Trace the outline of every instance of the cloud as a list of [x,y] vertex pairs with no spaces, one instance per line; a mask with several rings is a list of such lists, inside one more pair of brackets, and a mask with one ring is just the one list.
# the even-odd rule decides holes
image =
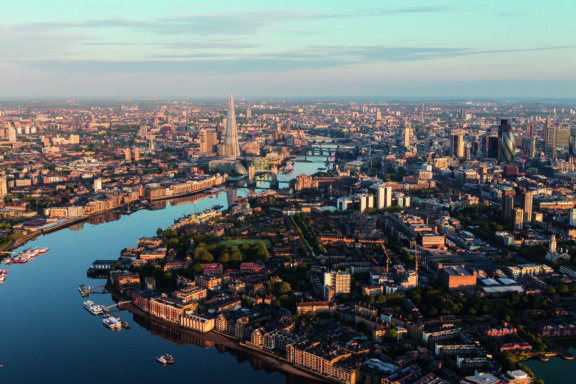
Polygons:
[[211,75],[234,75],[258,72],[284,72],[305,69],[318,69],[387,62],[405,62],[440,59],[483,54],[501,54],[534,51],[566,49],[571,47],[549,47],[525,49],[478,51],[467,48],[392,47],[376,46],[352,47],[310,47],[309,49],[296,52],[284,52],[271,54],[253,55],[248,54],[240,55],[209,54],[155,55],[148,60],[120,61],[74,60],[18,60],[13,62],[23,66],[52,71],[78,72],[82,73],[125,74],[143,73],[148,74],[188,74]]
[[216,35],[252,35],[260,33],[264,30],[282,26],[294,21],[312,21],[391,16],[405,14],[449,12],[455,12],[456,10],[440,6],[417,6],[409,7],[364,9],[346,13],[322,12],[289,9],[277,10],[260,10],[241,12],[201,13],[163,17],[150,20],[137,20],[117,18],[89,20],[74,22],[61,21],[2,24],[3,27],[16,31],[31,33],[47,33],[60,30],[77,29],[125,29],[141,31],[153,34],[164,35],[195,35],[199,36]]

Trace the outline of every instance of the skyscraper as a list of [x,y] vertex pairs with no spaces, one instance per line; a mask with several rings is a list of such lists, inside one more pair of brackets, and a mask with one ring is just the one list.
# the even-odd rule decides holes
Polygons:
[[410,145],[410,134],[411,126],[410,122],[407,122],[404,128],[403,135],[403,143],[405,148],[408,148]]
[[221,155],[229,157],[236,157],[240,155],[236,122],[233,98],[232,94],[230,94],[229,99],[229,109],[226,121],[226,126],[225,133],[224,142],[221,148]]
[[214,149],[218,143],[217,134],[215,131],[211,131],[201,130],[199,134],[200,148],[199,147],[200,152],[205,153],[214,153]]
[[513,131],[512,127],[507,120],[503,119],[500,126],[499,131],[499,135],[501,138],[500,144],[501,142],[500,150],[501,148],[500,159],[501,162],[510,163],[514,162],[515,150],[515,140]]
[[549,119],[546,119],[544,130],[545,150],[545,155],[550,158],[555,159],[556,155],[556,130],[554,125],[549,122]]
[[381,113],[380,109],[377,109],[376,116],[376,120],[379,121],[381,120]]
[[463,134],[462,132],[458,132],[453,135],[452,140],[452,155],[457,157],[459,158],[463,158],[464,156],[464,143]]
[[533,192],[529,191],[523,193],[522,198],[522,208],[524,212],[524,223],[529,223],[533,220],[531,219],[532,215]]
[[533,125],[532,123],[528,123],[526,129],[526,136],[527,138],[531,138],[533,135]]
[[504,195],[503,200],[502,213],[504,218],[511,218],[512,216],[514,205],[514,197],[509,195]]
[[511,219],[511,227],[515,230],[522,230],[523,228],[524,211],[520,208],[515,208],[517,209],[513,209],[513,211]]

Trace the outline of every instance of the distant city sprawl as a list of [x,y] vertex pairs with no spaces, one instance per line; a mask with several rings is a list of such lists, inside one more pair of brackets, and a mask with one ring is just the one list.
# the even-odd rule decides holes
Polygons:
[[[79,286],[82,296],[109,292],[127,310],[160,323],[172,331],[224,337],[236,347],[273,360],[303,376],[339,383],[437,383],[543,383],[522,362],[534,357],[545,361],[554,356],[573,359],[563,340],[576,337],[576,105],[562,102],[466,101],[397,102],[372,100],[250,99],[229,95],[226,100],[55,100],[0,104],[0,245],[5,265],[30,263],[49,249],[13,251],[39,236],[87,222],[98,223],[146,209],[152,210],[226,195],[226,201],[175,219],[173,224],[137,238],[121,238],[126,247],[86,265],[88,276],[106,279],[101,287]],[[89,299],[83,306],[94,315],[105,315],[104,325],[112,330],[131,327]],[[10,284],[10,269],[1,269],[0,283]],[[171,354],[156,358],[163,364],[174,364]]]

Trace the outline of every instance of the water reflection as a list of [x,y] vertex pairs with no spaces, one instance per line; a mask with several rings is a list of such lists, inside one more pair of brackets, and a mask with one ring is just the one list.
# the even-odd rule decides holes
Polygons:
[[[133,318],[134,322],[154,335],[179,346],[188,345],[193,345],[205,349],[215,348],[221,354],[228,353],[235,357],[237,362],[241,364],[248,362],[254,371],[263,371],[267,374],[274,374],[280,371],[286,378],[286,384],[316,384],[325,383],[322,381],[302,376],[289,372],[281,371],[276,367],[262,359],[256,354],[240,349],[237,344],[221,336],[209,333],[205,334],[196,333],[189,330],[184,330],[172,324],[157,320],[147,315],[142,315],[137,313],[133,313]],[[218,343],[209,339],[218,338]]]

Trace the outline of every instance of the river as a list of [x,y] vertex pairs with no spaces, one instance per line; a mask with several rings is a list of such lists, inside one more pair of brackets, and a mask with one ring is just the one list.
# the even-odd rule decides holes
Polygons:
[[[110,213],[81,224],[35,239],[16,251],[31,247],[50,247],[48,252],[23,265],[1,266],[8,270],[7,280],[0,287],[0,368],[0,384],[63,383],[165,383],[170,381],[204,383],[249,382],[253,384],[264,383],[313,383],[317,381],[278,372],[270,365],[254,356],[219,345],[199,341],[191,337],[163,331],[161,324],[154,324],[126,311],[118,312],[118,316],[132,325],[132,329],[114,332],[104,328],[101,318],[93,316],[81,307],[84,300],[77,291],[78,284],[100,285],[104,280],[88,280],[85,273],[92,261],[99,259],[117,259],[122,248],[135,246],[139,237],[155,235],[157,227],[166,228],[176,218],[217,205],[228,206],[228,199],[249,194],[247,188],[239,188],[187,204],[185,199],[178,200],[178,205],[167,204],[164,209],[138,211],[128,216]],[[309,157],[310,162],[294,162],[295,170],[291,176],[280,175],[278,180],[286,180],[302,173],[311,174],[324,165],[326,157]],[[163,367],[155,362],[155,356],[167,353],[174,355],[176,365]],[[115,303],[110,294],[95,294],[90,297],[97,303],[111,305]]]
[[[531,369],[535,376],[538,376],[542,378],[546,384],[563,383],[567,383],[574,382],[574,378],[576,375],[576,362],[564,360],[558,357],[553,357],[547,362],[533,359],[522,363]],[[576,349],[573,347],[565,347],[568,351],[574,355],[576,355]]]

